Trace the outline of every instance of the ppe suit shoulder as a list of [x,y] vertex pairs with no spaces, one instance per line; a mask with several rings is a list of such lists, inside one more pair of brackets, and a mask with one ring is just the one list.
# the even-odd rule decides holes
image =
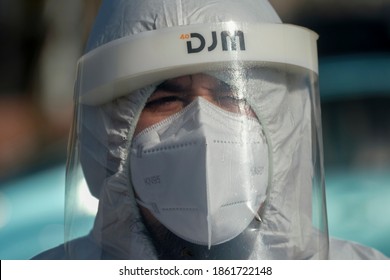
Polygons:
[[334,260],[387,260],[388,258],[380,252],[372,248],[364,246],[354,242],[331,238],[329,244],[329,259]]
[[58,246],[43,252],[33,257],[32,260],[65,260],[76,259],[83,260],[81,259],[88,260],[97,260],[102,259],[109,260],[116,259],[105,251],[104,251],[92,240],[90,236],[86,236],[71,241],[72,245],[71,248],[77,248],[77,252],[73,252],[73,253],[71,258],[68,253],[65,249],[66,244],[62,244]]
[[58,246],[43,252],[33,257],[32,260],[64,260],[68,259],[66,257],[65,248],[64,244],[62,244]]

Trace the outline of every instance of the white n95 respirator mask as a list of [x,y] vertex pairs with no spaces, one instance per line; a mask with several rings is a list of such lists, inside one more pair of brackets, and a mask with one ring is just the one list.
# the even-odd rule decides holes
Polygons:
[[130,171],[138,203],[149,210],[158,221],[178,237],[195,244],[211,246],[229,241],[245,230],[254,218],[260,219],[257,213],[266,196],[268,181],[268,149],[261,125],[256,118],[226,111],[199,97],[181,111],[144,130],[133,139],[130,158]]

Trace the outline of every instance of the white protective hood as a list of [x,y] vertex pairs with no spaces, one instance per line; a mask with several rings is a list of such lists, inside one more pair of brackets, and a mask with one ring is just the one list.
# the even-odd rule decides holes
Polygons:
[[[267,201],[262,210],[262,224],[259,229],[249,259],[324,259],[329,257],[322,157],[321,122],[315,70],[278,63],[274,65],[270,63],[256,66],[247,71],[243,82],[247,92],[253,92],[246,97],[265,130],[268,143],[270,163],[270,178]],[[147,99],[153,92],[159,80],[135,90],[130,94],[97,104],[81,104],[77,90],[81,86],[82,78],[80,72],[76,88],[76,117],[70,150],[67,181],[67,214],[66,218],[67,248],[70,258],[79,258],[81,254],[77,248],[77,243],[69,241],[78,236],[73,220],[79,207],[74,198],[80,178],[77,172],[82,167],[82,173],[93,196],[99,199],[99,206],[94,225],[90,235],[96,246],[93,250],[108,253],[116,258],[125,259],[157,259],[155,248],[142,220],[134,195],[129,170],[128,151],[138,119]],[[171,27],[225,22],[281,24],[281,21],[267,0],[108,0],[103,2],[86,49],[86,56],[98,48],[118,39],[130,37],[139,33]],[[215,76],[229,83],[229,79],[216,72]],[[141,61],[147,61],[149,57],[142,57]],[[99,253],[92,257],[99,258]]]

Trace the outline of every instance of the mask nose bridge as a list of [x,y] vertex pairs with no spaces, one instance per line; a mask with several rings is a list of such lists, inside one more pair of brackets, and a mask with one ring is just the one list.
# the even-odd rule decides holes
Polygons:
[[200,99],[204,101],[206,101],[212,104],[215,104],[215,94],[200,94],[192,91],[186,93],[187,97],[187,105],[188,105],[195,102],[193,101],[196,101]]
[[[192,80],[190,85],[183,85],[183,86],[180,90],[180,94],[182,98],[186,105],[187,106],[189,105],[198,98],[200,97],[209,102],[212,103],[216,104],[216,94],[212,86],[207,86],[207,84],[205,85],[200,81],[195,81],[199,79],[197,78],[191,78],[191,81]],[[193,77],[195,76],[190,76]]]
[[205,114],[208,114],[207,109],[206,107],[205,109],[206,102],[211,103],[201,96],[195,96],[191,101],[188,106],[187,108],[187,112],[191,114],[190,115],[189,117],[194,123],[198,123],[200,126],[203,122],[202,121],[204,118]]

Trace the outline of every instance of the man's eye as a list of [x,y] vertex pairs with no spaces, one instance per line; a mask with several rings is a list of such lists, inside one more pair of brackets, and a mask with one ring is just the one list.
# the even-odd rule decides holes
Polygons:
[[183,107],[184,107],[184,100],[178,96],[176,95],[168,95],[170,96],[165,96],[156,98],[148,101],[145,106],[145,109],[153,111],[168,111],[172,110],[174,111]]

